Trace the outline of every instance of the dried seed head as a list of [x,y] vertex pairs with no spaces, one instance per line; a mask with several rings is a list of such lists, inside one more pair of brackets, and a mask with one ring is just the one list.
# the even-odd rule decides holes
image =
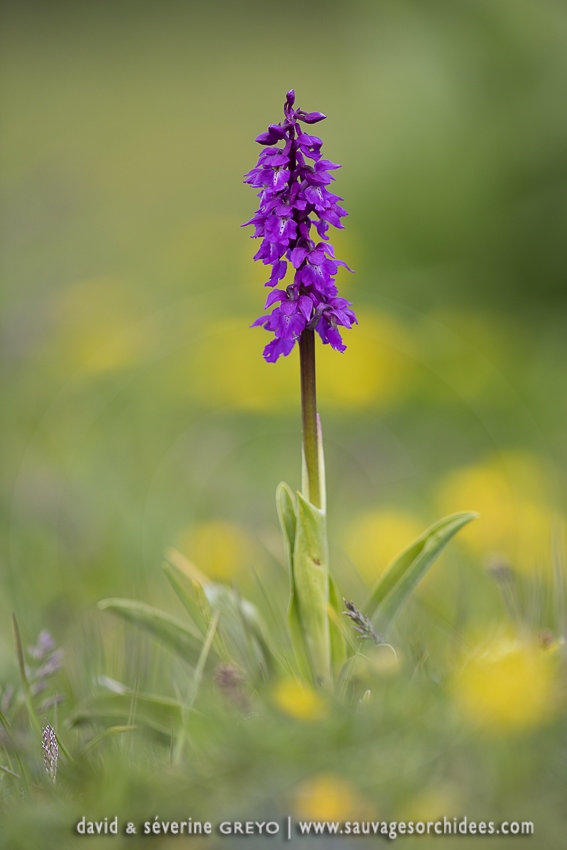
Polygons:
[[353,602],[352,602],[343,597],[343,601],[347,610],[342,612],[354,622],[353,628],[359,635],[363,639],[370,639],[377,645],[384,643],[384,639],[381,635],[377,634],[369,618],[356,608]]
[[49,724],[43,728],[42,743],[43,754],[45,769],[54,784],[56,780],[58,756],[59,754],[57,739],[54,731]]
[[499,558],[493,560],[488,566],[488,572],[497,583],[511,585],[514,583],[515,577],[514,572],[509,564],[505,561]]
[[239,668],[232,664],[228,663],[221,663],[216,668],[213,674],[214,681],[226,702],[242,710],[247,711],[251,705],[249,699],[244,689],[245,679],[245,675]]
[[539,631],[538,636],[538,643],[542,649],[549,649],[553,645],[555,641],[555,637],[552,631],[546,628],[544,628]]

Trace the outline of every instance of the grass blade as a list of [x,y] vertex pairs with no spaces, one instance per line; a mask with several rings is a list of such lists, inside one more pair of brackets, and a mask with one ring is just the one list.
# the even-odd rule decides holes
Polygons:
[[176,594],[199,631],[204,635],[206,632],[206,624],[201,609],[195,596],[194,587],[194,583],[182,572],[178,568],[167,561],[162,564],[162,569]]
[[25,660],[18,623],[14,611],[12,614],[12,624],[17,657],[22,687],[30,721],[38,733],[42,735],[42,728],[36,713],[30,687],[25,668]]
[[186,730],[189,712],[191,711],[197,697],[205,666],[213,641],[220,617],[220,612],[216,611],[212,619],[193,675],[189,698],[186,705],[182,705],[182,727],[176,745],[174,756],[174,763],[179,763],[182,753],[186,736]]
[[0,770],[4,773],[17,779],[21,778],[19,774],[13,771],[5,766],[1,764],[0,765]]
[[372,618],[376,616],[379,623],[379,630],[386,630],[416,586],[453,536],[465,525],[478,516],[475,512],[462,512],[447,516],[433,524],[390,564],[384,575],[377,582],[364,608],[365,613]]
[[119,725],[117,726],[109,727],[89,741],[83,748],[78,756],[88,756],[102,743],[107,739],[138,728],[134,725]]
[[[142,723],[169,738],[171,734],[172,724],[175,729],[181,727],[182,717],[181,704],[176,700],[151,694],[141,693],[128,690],[126,694],[110,693],[101,693],[89,698],[73,711],[66,723],[73,726],[96,722],[112,722],[120,719],[128,721],[127,725],[134,725],[130,722],[135,718],[137,723]],[[136,705],[132,711],[133,700]]]
[[4,728],[15,760],[18,764],[26,791],[30,790],[32,786],[32,782],[28,767],[24,759],[20,758],[17,745],[13,735],[11,727],[8,721],[2,712],[0,712],[0,722]]
[[107,610],[140,627],[151,633],[188,662],[195,664],[199,656],[202,638],[195,626],[186,623],[167,613],[143,603],[125,599],[112,598],[101,601],[98,605],[100,610]]

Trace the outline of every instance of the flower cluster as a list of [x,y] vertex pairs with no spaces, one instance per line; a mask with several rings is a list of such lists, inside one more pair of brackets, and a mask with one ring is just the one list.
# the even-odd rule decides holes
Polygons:
[[[46,630],[42,630],[38,636],[37,645],[28,647],[28,655],[36,662],[25,667],[30,683],[31,694],[35,695],[45,691],[49,684],[48,680],[62,668],[64,653],[62,649],[58,649],[51,635]],[[43,711],[64,701],[64,695],[55,693],[40,703],[39,709]]]
[[[347,214],[338,202],[343,199],[326,188],[335,179],[331,172],[340,166],[321,157],[321,138],[305,133],[299,122],[312,125],[326,117],[321,113],[294,109],[295,95],[293,89],[286,94],[283,123],[272,125],[255,140],[264,147],[260,154],[257,166],[245,176],[245,182],[259,189],[260,206],[253,218],[247,223],[255,226],[253,237],[262,237],[262,242],[254,258],[271,267],[270,277],[265,285],[274,288],[267,298],[265,309],[276,305],[272,312],[257,319],[252,326],[262,326],[276,336],[264,349],[264,359],[274,363],[280,355],[288,355],[304,329],[316,329],[324,343],[340,351],[345,349],[338,327],[350,328],[357,321],[350,302],[338,296],[335,278],[339,267],[348,265],[334,257],[334,250],[328,239],[329,224],[342,229],[341,219]],[[293,280],[285,289],[276,287],[288,273],[288,262],[294,271]],[[321,241],[316,242],[311,237],[313,225]]]

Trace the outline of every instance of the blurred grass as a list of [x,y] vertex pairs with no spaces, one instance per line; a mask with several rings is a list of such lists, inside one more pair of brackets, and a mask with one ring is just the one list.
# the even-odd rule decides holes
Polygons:
[[[288,593],[272,497],[280,478],[299,485],[297,362],[292,357],[274,367],[261,362],[262,333],[247,327],[263,308],[262,272],[252,264],[253,245],[238,225],[249,218],[255,200],[240,178],[256,159],[254,136],[278,118],[284,91],[294,85],[300,105],[329,114],[321,130],[329,157],[344,164],[336,185],[350,214],[336,250],[357,272],[338,280],[361,314],[344,356],[319,349],[319,387],[327,456],[332,563],[344,589],[356,599],[391,557],[399,525],[425,525],[447,510],[478,509],[482,516],[432,573],[400,628],[400,655],[414,660],[428,656],[434,677],[453,668],[457,650],[498,636],[504,610],[485,567],[504,560],[527,581],[532,629],[554,626],[552,531],[563,512],[567,466],[566,279],[567,167],[566,148],[567,10],[559,0],[466,0],[457,4],[419,0],[288,3],[284,10],[256,2],[3,3],[2,7],[0,174],[2,200],[1,389],[0,681],[16,680],[8,614],[15,607],[29,639],[46,626],[67,646],[72,695],[86,695],[101,672],[171,693],[171,674],[162,652],[93,612],[98,598],[125,594],[178,610],[158,570],[164,547],[179,543],[196,562],[215,527],[239,540],[232,560],[216,549],[206,567],[232,575],[256,599],[259,585],[244,565],[246,549],[280,619]],[[364,766],[400,810],[425,810],[463,775],[451,806],[491,806],[489,790],[508,815],[511,799],[528,800],[555,829],[554,769],[538,796],[531,785],[547,754],[564,749],[564,728],[516,749],[482,750],[469,776],[467,744],[448,774],[387,790],[396,777],[383,767],[389,757],[413,759],[408,748],[388,744]],[[412,690],[407,716],[400,712],[404,694],[391,685],[391,712],[403,730],[419,722],[419,701],[439,698]],[[285,779],[260,792],[266,769],[250,760],[242,794],[279,795]],[[337,766],[330,757],[305,799],[332,798]],[[444,744],[433,720],[424,738],[410,740],[426,761]],[[117,800],[154,793],[150,778],[125,779]],[[228,777],[217,793],[230,801],[235,786]],[[300,771],[290,755],[288,782]],[[466,699],[474,701],[474,673]]]

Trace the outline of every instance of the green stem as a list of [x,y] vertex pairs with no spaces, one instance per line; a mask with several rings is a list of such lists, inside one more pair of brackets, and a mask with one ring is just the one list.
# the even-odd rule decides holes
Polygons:
[[307,475],[307,492],[303,494],[317,508],[322,508],[321,487],[318,452],[316,385],[315,354],[315,330],[304,329],[299,339],[300,357],[301,392],[302,420],[302,437],[304,462]]

